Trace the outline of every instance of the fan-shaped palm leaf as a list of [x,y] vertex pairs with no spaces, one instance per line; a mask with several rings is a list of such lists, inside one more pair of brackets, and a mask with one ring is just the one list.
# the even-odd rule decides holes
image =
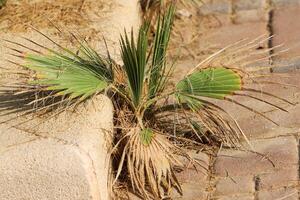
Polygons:
[[53,55],[26,55],[25,60],[29,63],[24,66],[36,72],[38,78],[35,80],[29,82],[33,85],[38,85],[44,87],[44,90],[55,91],[60,91],[56,94],[63,95],[68,95],[72,98],[78,98],[76,97],[86,98],[92,95],[105,89],[108,85],[111,80],[106,77],[101,68],[106,66],[99,66],[99,69],[95,66],[92,67],[88,60],[79,60],[75,58],[66,57]]
[[191,97],[205,97],[219,99],[224,99],[228,95],[232,94],[237,91],[241,90],[242,86],[242,80],[238,73],[230,69],[221,67],[219,68],[209,68],[198,71],[193,73],[182,80],[176,85],[177,91],[177,95],[179,99],[184,101],[191,102]]
[[[4,96],[10,97],[11,93],[16,97],[10,104],[0,104],[6,110],[10,109],[11,113],[25,111],[22,115],[34,113],[46,113],[54,108],[61,107],[55,111],[59,112],[68,106],[75,105],[91,96],[100,92],[109,87],[112,83],[114,78],[113,67],[114,64],[109,55],[105,57],[99,54],[90,47],[85,41],[81,41],[75,37],[79,45],[79,50],[75,52],[55,42],[50,38],[38,31],[38,32],[44,36],[58,47],[60,51],[55,50],[42,45],[28,38],[23,38],[30,43],[48,51],[47,55],[33,48],[13,41],[6,40],[6,42],[30,51],[33,53],[26,53],[19,49],[12,47],[8,47],[14,52],[13,56],[24,59],[25,64],[20,64],[14,61],[8,61],[22,67],[17,74],[24,77],[12,85],[3,85],[4,89]],[[10,69],[6,69],[11,73],[16,73],[10,71]],[[21,108],[16,105],[24,105]]]

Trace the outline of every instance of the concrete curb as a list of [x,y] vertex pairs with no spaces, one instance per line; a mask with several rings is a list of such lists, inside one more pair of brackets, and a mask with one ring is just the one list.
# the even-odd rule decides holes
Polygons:
[[[110,164],[109,151],[111,143],[112,129],[113,107],[109,99],[104,96],[99,96],[94,100],[83,106],[78,110],[80,114],[70,112],[63,114],[39,127],[41,133],[48,129],[48,133],[31,135],[30,133],[8,129],[1,127],[1,134],[8,134],[12,137],[17,138],[19,134],[23,134],[23,141],[9,145],[0,152],[0,183],[5,183],[0,185],[0,199],[46,199],[83,200],[87,199],[100,200],[109,199],[109,189],[108,185]],[[77,120],[79,121],[76,125],[70,126]]]

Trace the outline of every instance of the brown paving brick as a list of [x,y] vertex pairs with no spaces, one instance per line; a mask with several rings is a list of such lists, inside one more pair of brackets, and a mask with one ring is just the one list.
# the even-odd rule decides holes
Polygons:
[[[276,138],[261,140],[251,141],[252,145],[255,151],[267,156],[272,162],[261,156],[254,153],[243,152],[239,151],[229,150],[222,150],[218,156],[215,163],[214,167],[216,175],[224,177],[229,176],[238,176],[253,175],[260,174],[264,172],[272,172],[276,169],[289,169],[297,166],[298,162],[298,150],[296,138],[292,137],[286,137]],[[272,163],[275,165],[273,167]]]
[[236,23],[242,24],[240,23],[255,22],[267,22],[268,18],[267,13],[265,10],[259,9],[253,9],[251,10],[240,10],[236,12],[236,15],[234,21]]
[[252,200],[256,199],[254,197],[254,195],[247,195],[245,196],[230,196],[220,197],[213,200]]
[[177,200],[206,200],[208,197],[209,193],[207,192],[205,187],[198,185],[194,184],[184,183],[183,185],[182,183],[183,195],[184,196],[180,196],[178,193],[174,192],[172,199]]
[[299,0],[272,0],[273,4],[278,8],[279,7],[285,7],[289,5],[298,6],[300,5],[300,4]]
[[294,5],[279,8],[274,11],[273,24],[273,29],[275,36],[273,40],[273,46],[284,43],[287,48],[290,48],[289,52],[283,55],[275,57],[275,60],[290,58],[292,58],[296,56],[300,56],[300,23],[295,19],[300,19],[300,2],[298,6]]
[[209,156],[203,153],[190,153],[191,158],[195,159],[193,160],[195,161],[189,161],[185,158],[182,158],[181,161],[184,165],[185,166],[181,172],[177,173],[177,177],[180,182],[183,183],[187,183],[195,185],[195,184],[205,186],[208,178],[209,170],[210,159]]
[[[300,117],[299,113],[300,111],[300,105],[298,104],[297,106],[293,107],[288,107],[289,112],[288,113],[277,110],[271,109],[273,110],[269,112],[267,111],[266,115],[279,124],[280,126],[278,127],[272,123],[252,113],[246,113],[249,112],[242,109],[237,108],[237,109],[234,114],[238,115],[236,114],[243,113],[239,116],[241,116],[238,120],[238,121],[248,137],[249,138],[258,138],[269,137],[270,135],[274,135],[278,134],[277,129],[280,130],[280,128],[292,129],[300,131],[300,123],[299,125]],[[280,134],[282,135],[292,133],[288,131],[285,133]],[[253,108],[257,108],[259,103]],[[294,131],[293,131],[294,134],[296,132]],[[240,112],[237,111],[240,110]]]
[[285,187],[294,186],[298,184],[298,167],[295,167],[295,168],[280,170],[272,173],[268,173],[260,175],[259,176],[260,180],[259,187],[260,190],[270,190],[282,187]]
[[234,5],[236,10],[247,10],[260,9],[264,7],[264,1],[262,0],[234,0]]
[[229,0],[209,0],[202,6],[201,6],[200,10],[202,14],[211,14],[224,13],[228,13],[230,12],[231,4]]
[[254,181],[253,176],[243,176],[241,177],[232,177],[220,178],[217,182],[216,187],[215,196],[223,196],[248,193],[253,193],[255,190],[255,185]]
[[258,199],[261,200],[277,200],[275,199],[282,200],[299,200],[299,197],[298,192],[296,188],[281,188],[281,189],[269,191],[260,191],[258,194]]
[[[249,111],[239,106],[227,102],[219,104],[226,110],[238,121],[245,133],[249,139],[256,138],[263,138],[266,132],[267,134],[274,132],[275,136],[277,133],[277,129],[282,128],[296,128],[300,129],[300,114],[299,116],[300,108],[300,89],[295,87],[291,87],[276,85],[266,85],[262,84],[262,85],[256,87],[256,89],[261,89],[288,100],[295,103],[298,103],[298,105],[294,106],[287,105],[286,103],[276,100],[276,99],[258,95],[257,97],[261,97],[283,107],[289,111],[288,113],[274,108],[266,104],[253,99],[245,98],[235,98],[235,99],[248,106],[262,112],[267,116],[276,122],[281,126],[279,127],[261,117],[256,114]],[[285,84],[298,85],[300,84],[300,72],[290,72],[283,75],[275,74],[272,76],[262,80]],[[285,132],[288,134],[289,132]]]
[[226,26],[222,26],[218,28],[212,30],[208,30],[201,39],[205,41],[207,43],[209,43],[217,48],[222,48],[230,44],[232,44],[242,39],[248,38],[253,39],[264,34],[267,34],[266,27],[266,23],[264,22],[244,22],[246,23],[238,24],[226,24]]

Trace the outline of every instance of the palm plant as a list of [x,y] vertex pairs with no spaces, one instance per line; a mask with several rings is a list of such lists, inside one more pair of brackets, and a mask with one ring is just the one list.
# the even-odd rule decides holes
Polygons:
[[[6,42],[26,49],[32,53],[26,53],[20,49],[10,48],[15,52],[14,56],[26,60],[24,65],[9,61],[24,68],[18,74],[26,77],[19,83],[7,86],[6,93],[11,93],[20,97],[13,101],[25,106],[12,107],[8,102],[1,102],[2,112],[8,114],[22,111],[22,115],[46,115],[51,112],[57,113],[64,112],[66,108],[74,108],[81,103],[101,93],[108,95],[113,101],[117,118],[115,124],[120,127],[116,130],[118,141],[115,147],[122,150],[116,175],[116,180],[124,169],[128,170],[128,175],[133,190],[147,199],[163,197],[172,186],[181,191],[180,185],[174,173],[174,166],[181,165],[180,161],[176,158],[176,154],[186,155],[183,149],[178,147],[179,138],[193,139],[199,143],[205,141],[211,144],[220,143],[233,147],[238,147],[245,138],[239,126],[229,113],[215,103],[215,100],[230,101],[260,115],[270,121],[274,122],[262,113],[232,99],[233,95],[246,96],[271,105],[278,109],[285,110],[271,102],[250,94],[256,93],[274,98],[290,104],[287,100],[263,91],[245,87],[251,83],[257,84],[253,79],[258,75],[257,70],[250,70],[246,71],[242,68],[234,68],[235,64],[250,57],[252,51],[263,38],[258,38],[247,43],[239,42],[225,48],[206,59],[188,73],[174,87],[170,78],[175,66],[167,62],[167,50],[172,28],[175,7],[172,3],[164,14],[158,20],[153,44],[148,43],[149,23],[145,23],[139,30],[136,41],[133,33],[129,34],[125,33],[120,37],[121,55],[124,65],[121,66],[114,62],[109,53],[102,55],[98,53],[83,40],[72,34],[73,40],[77,41],[79,48],[74,51],[57,43],[47,36],[41,33],[57,46],[59,50],[49,48],[27,38],[24,39],[47,51],[47,54],[13,41]],[[233,59],[224,61],[224,57]]]

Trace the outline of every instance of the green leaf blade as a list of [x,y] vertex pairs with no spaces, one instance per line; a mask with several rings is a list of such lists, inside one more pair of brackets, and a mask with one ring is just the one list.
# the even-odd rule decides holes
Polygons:
[[188,76],[182,80],[176,85],[177,93],[178,97],[182,99],[182,100],[187,97],[198,97],[196,98],[206,97],[216,99],[224,99],[228,95],[230,95],[237,91],[240,91],[242,88],[242,82],[241,78],[239,74],[230,69],[219,67],[221,68],[208,68],[194,73]]
[[152,55],[152,61],[150,69],[150,73],[149,92],[149,98],[152,98],[164,89],[166,81],[167,78],[168,80],[168,75],[170,71],[171,70],[167,70],[166,65],[166,55],[171,33],[172,26],[175,13],[175,4],[172,3],[169,7],[166,14],[163,17],[158,19],[154,41],[154,43]]
[[26,63],[25,67],[35,72],[37,76],[35,80],[30,81],[29,84],[42,86],[46,91],[56,91],[58,95],[68,95],[71,100],[80,97],[85,97],[85,98],[102,91],[107,88],[112,80],[113,75],[109,68],[109,63],[103,59],[97,54],[99,57],[95,57],[95,52],[91,49],[89,53],[94,54],[84,58],[61,54],[52,52],[48,55],[44,54],[40,55],[30,54],[25,56]]
[[121,48],[121,54],[129,84],[132,98],[135,106],[138,106],[142,97],[143,91],[143,87],[145,79],[145,74],[147,63],[147,59],[148,39],[147,34],[148,36],[149,25],[146,23],[140,28],[138,37],[136,45],[135,43],[133,33],[131,31],[131,35],[130,40],[126,32],[125,32],[124,38],[122,35],[120,40]]

